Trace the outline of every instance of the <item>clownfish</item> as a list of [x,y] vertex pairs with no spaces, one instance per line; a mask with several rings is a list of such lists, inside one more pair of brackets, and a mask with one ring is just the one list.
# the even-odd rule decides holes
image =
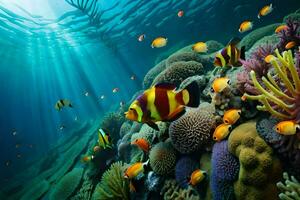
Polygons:
[[293,135],[300,131],[300,125],[298,124],[296,124],[296,122],[292,120],[287,120],[289,121],[283,121],[278,123],[275,128],[277,133],[284,135]]
[[236,123],[240,117],[241,113],[241,109],[229,109],[231,110],[227,110],[224,114],[223,118],[223,122],[226,124],[228,124],[232,125]]
[[262,8],[259,12],[257,17],[258,17],[259,20],[262,16],[265,16],[272,12],[273,10],[272,4],[268,5],[267,5]]
[[148,89],[135,100],[131,104],[128,111],[124,113],[126,118],[130,120],[148,124],[148,125],[156,130],[159,130],[157,124],[154,122],[163,121],[173,121],[183,115],[185,111],[185,106],[194,107],[198,107],[200,99],[198,85],[196,81],[194,81],[181,91],[175,91],[176,86],[172,84],[164,83],[158,84]]
[[167,44],[168,39],[164,37],[159,37],[155,39],[154,39],[151,44],[151,47],[154,48],[160,48],[166,46]]
[[60,101],[59,99],[55,105],[55,109],[59,111],[64,107],[69,107],[73,108],[73,106],[69,100],[65,99],[61,99]]
[[202,181],[206,178],[207,174],[206,172],[199,169],[196,169],[191,175],[189,182],[190,185],[194,186],[201,182]]
[[100,128],[99,130],[98,128],[98,144],[101,149],[111,148],[113,147],[112,142],[110,136],[103,131],[104,130]]
[[229,66],[234,67],[241,66],[239,59],[245,59],[245,46],[244,46],[240,49],[239,49],[236,47],[240,40],[239,38],[234,38],[230,40],[229,44],[215,55],[214,64],[214,66],[219,67],[224,67]]
[[213,140],[214,140],[219,142],[227,137],[232,129],[232,126],[229,124],[220,124],[215,130],[213,134]]

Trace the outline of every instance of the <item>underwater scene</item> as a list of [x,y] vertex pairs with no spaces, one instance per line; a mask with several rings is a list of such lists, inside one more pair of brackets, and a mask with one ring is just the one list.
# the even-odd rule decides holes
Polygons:
[[300,0],[0,0],[0,157],[0,200],[278,200],[300,200]]

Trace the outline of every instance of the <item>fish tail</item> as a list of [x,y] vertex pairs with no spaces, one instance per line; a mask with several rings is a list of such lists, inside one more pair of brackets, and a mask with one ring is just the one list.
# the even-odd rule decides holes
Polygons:
[[[186,106],[193,107],[198,107],[200,102],[200,94],[199,87],[196,81],[194,81],[191,83],[185,88],[180,92],[182,96],[183,102],[184,102]],[[186,99],[188,99],[188,103],[187,101]]]

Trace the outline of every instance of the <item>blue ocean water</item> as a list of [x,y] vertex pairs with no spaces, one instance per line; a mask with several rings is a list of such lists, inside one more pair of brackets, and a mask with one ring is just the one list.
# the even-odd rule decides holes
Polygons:
[[[35,164],[31,162],[47,155],[47,151],[59,138],[80,126],[82,122],[102,117],[106,113],[119,107],[121,102],[128,102],[136,92],[142,89],[142,81],[145,74],[157,63],[179,49],[192,43],[199,41],[215,40],[225,44],[234,36],[244,37],[237,31],[241,20],[251,19],[263,5],[273,3],[275,10],[261,21],[254,17],[254,29],[273,23],[281,21],[284,16],[300,8],[299,0],[275,0],[271,1],[251,0],[162,0],[135,0],[87,1],[87,7],[93,7],[87,12],[70,5],[78,1],[66,0],[0,0],[0,89],[1,93],[0,104],[0,170],[0,182],[5,183],[26,166]],[[70,99],[74,107],[57,112],[54,108],[56,101],[63,98]],[[168,46],[158,49],[152,49],[150,45],[152,40],[159,36],[164,36],[168,38]],[[180,9],[185,11],[184,17],[178,18],[177,13]],[[141,34],[145,34],[145,40],[141,43],[137,39]],[[115,88],[120,89],[115,93],[111,92]],[[59,130],[61,126],[65,126],[63,130]],[[96,4],[95,10],[92,3]],[[104,94],[104,99],[99,98]]]

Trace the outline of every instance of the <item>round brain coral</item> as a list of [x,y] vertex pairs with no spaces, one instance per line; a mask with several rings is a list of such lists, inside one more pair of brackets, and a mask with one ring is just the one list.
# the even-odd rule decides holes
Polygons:
[[189,108],[184,115],[177,120],[171,123],[169,129],[169,134],[173,144],[176,149],[183,154],[187,153],[191,153],[196,151],[202,148],[211,141],[211,133],[215,126],[215,120],[212,109],[204,108]]
[[176,159],[176,154],[175,150],[170,142],[160,142],[153,146],[153,147],[150,151],[149,157],[150,163],[150,165],[154,172],[160,175],[165,175],[169,174],[174,170]]
[[148,89],[151,85],[156,76],[162,72],[162,71],[166,69],[166,60],[164,60],[162,61],[149,70],[145,76],[143,82],[143,87],[144,89]]
[[282,172],[281,165],[279,161],[273,154],[272,150],[262,138],[260,138],[256,130],[256,122],[248,122],[239,126],[232,131],[229,137],[228,142],[229,151],[239,159],[240,165],[240,170],[238,180],[234,184],[234,189],[237,200],[250,200],[277,199],[278,191],[276,187],[276,183],[280,180]]
[[194,61],[187,61],[189,62],[179,61],[181,62],[176,62],[171,65],[158,75],[154,80],[152,85],[163,82],[166,82],[174,84],[178,87],[182,81],[191,76],[197,75],[201,75],[203,72],[203,67],[201,63]]

